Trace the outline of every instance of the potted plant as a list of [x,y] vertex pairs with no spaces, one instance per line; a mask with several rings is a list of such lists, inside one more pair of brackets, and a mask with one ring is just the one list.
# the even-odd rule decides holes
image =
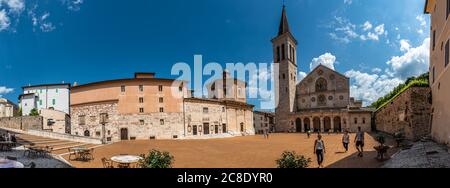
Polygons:
[[151,150],[147,156],[145,157],[139,162],[139,166],[142,168],[172,168],[173,160],[174,162],[174,157],[168,152],[163,152],[155,150]]
[[387,152],[389,148],[390,147],[385,145],[386,137],[382,134],[380,133],[376,135],[376,141],[380,144],[379,146],[375,146],[374,148],[377,152],[377,159],[382,160],[384,160],[384,157]]
[[403,129],[395,133],[394,134],[394,139],[396,140],[397,146],[398,147],[400,147],[401,143],[405,140],[405,134]]
[[302,155],[298,155],[293,151],[285,151],[281,156],[281,158],[275,161],[277,162],[278,168],[308,168],[310,163],[312,162],[310,158],[306,158]]

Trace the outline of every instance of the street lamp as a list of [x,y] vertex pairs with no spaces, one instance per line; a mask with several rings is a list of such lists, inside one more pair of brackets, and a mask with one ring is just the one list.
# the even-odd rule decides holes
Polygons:
[[106,130],[105,126],[108,120],[108,114],[106,113],[101,113],[100,116],[100,123],[102,126],[102,144],[106,144],[106,138],[105,133],[106,135]]

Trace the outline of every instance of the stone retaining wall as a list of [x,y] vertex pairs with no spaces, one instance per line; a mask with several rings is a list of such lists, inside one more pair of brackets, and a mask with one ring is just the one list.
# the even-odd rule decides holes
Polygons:
[[36,129],[38,129],[42,130],[43,128],[43,118],[39,116],[26,116],[22,117],[10,117],[0,118],[0,128],[7,128],[23,130]]
[[407,138],[413,140],[417,140],[424,136],[429,135],[431,131],[430,127],[431,113],[431,105],[429,101],[430,93],[430,88],[424,87],[411,87],[398,96],[391,102],[380,109],[375,114],[375,121],[377,130],[392,134],[393,134],[403,129],[405,132]]

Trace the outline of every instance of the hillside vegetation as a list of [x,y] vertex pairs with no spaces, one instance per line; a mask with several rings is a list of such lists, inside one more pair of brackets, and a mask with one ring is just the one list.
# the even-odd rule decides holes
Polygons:
[[425,73],[417,77],[413,77],[409,78],[404,82],[406,83],[401,84],[395,88],[388,94],[383,97],[380,98],[369,106],[377,109],[378,110],[379,109],[390,102],[395,98],[406,90],[411,87],[429,87],[429,73]]

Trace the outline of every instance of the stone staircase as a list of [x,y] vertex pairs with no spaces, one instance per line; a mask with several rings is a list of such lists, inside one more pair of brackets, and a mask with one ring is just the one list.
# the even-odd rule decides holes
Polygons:
[[29,135],[21,133],[14,133],[16,134],[17,142],[20,146],[24,146],[27,147],[32,145],[34,146],[45,147],[49,147],[53,148],[51,152],[52,154],[57,155],[68,153],[70,148],[77,147],[82,147],[91,148],[99,146],[100,145],[95,144],[83,143],[71,141],[63,140],[48,138],[37,136]]

